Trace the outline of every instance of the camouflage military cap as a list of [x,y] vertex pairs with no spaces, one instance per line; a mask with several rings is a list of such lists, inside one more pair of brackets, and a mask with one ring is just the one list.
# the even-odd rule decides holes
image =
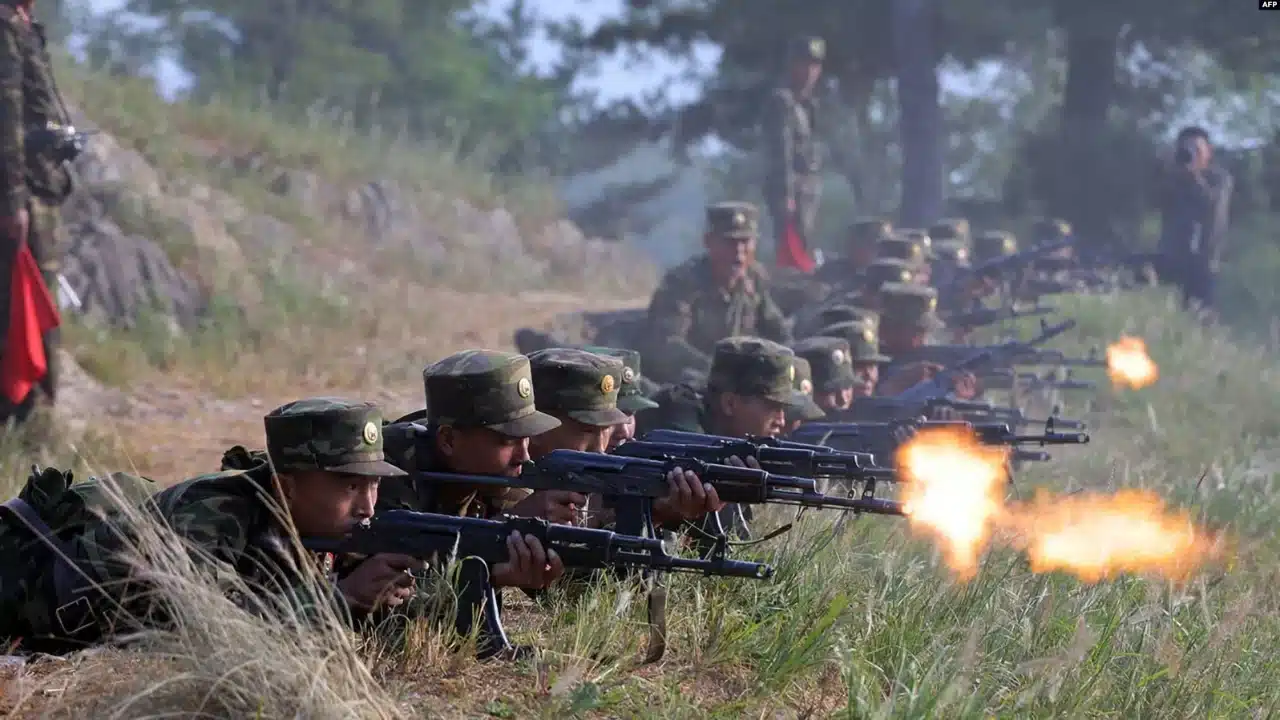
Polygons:
[[842,338],[826,336],[817,336],[800,341],[794,348],[797,356],[807,361],[812,369],[814,387],[823,392],[837,392],[854,386],[857,382],[853,369],[853,354],[849,342]]
[[893,223],[887,219],[866,217],[856,220],[850,227],[850,239],[856,244],[874,244],[880,239],[893,234]]
[[659,408],[659,404],[646,397],[642,387],[641,356],[639,352],[631,349],[596,346],[585,346],[583,349],[596,354],[616,358],[622,361],[623,367],[617,403],[618,409],[630,415],[640,411]]
[[865,287],[872,290],[879,290],[883,285],[891,283],[911,283],[914,276],[910,265],[902,260],[890,258],[881,258],[872,263],[866,270],[864,274]]
[[881,288],[882,320],[883,325],[909,326],[914,329],[931,330],[941,328],[942,324],[936,315],[938,298],[936,290],[930,287],[913,284],[890,284]]
[[522,355],[492,350],[467,350],[442,359],[423,370],[429,424],[468,428],[483,427],[511,437],[533,437],[560,426],[558,420],[537,410],[529,358]]
[[950,265],[960,267],[967,267],[970,263],[970,251],[962,242],[954,240],[946,240],[934,242],[934,254],[937,259]]
[[973,248],[974,260],[979,262],[1012,255],[1018,252],[1018,245],[1015,237],[1010,233],[1003,231],[987,231],[980,234],[974,239]]
[[846,342],[850,349],[852,361],[855,365],[860,364],[884,364],[892,361],[889,357],[880,353],[879,342],[879,335],[876,329],[863,323],[852,321],[848,321],[825,326],[814,337],[839,338]]
[[763,398],[797,408],[804,406],[804,398],[793,387],[795,372],[793,351],[779,343],[756,337],[736,336],[723,339],[716,343],[707,383],[710,390]]
[[896,236],[882,238],[877,242],[876,251],[878,258],[900,260],[911,265],[918,265],[924,262],[926,257],[923,247],[907,237]]
[[1032,229],[1033,239],[1037,242],[1054,242],[1071,236],[1072,230],[1071,224],[1060,218],[1039,218],[1034,223]]
[[793,386],[796,391],[805,396],[806,400],[804,406],[795,410],[795,418],[804,421],[815,421],[825,417],[825,413],[816,403],[813,399],[814,386],[812,369],[809,362],[798,355],[794,360],[795,372],[795,379]]
[[932,247],[933,241],[927,231],[915,229],[904,229],[896,232],[894,236],[903,238],[919,247],[925,259],[932,259]]
[[740,202],[722,202],[707,206],[706,213],[707,233],[722,237],[754,237],[758,236],[759,212],[756,206],[750,203]]
[[564,415],[578,422],[599,427],[606,427],[626,422],[629,417],[616,406],[625,368],[621,359],[599,355],[579,348],[548,348],[529,355],[538,409],[546,413]]
[[967,244],[970,237],[970,226],[968,220],[964,218],[944,218],[935,223],[928,228],[928,234],[935,242],[939,240],[952,240]]
[[852,305],[837,305],[821,310],[816,317],[816,323],[820,328],[843,322],[855,322],[866,325],[874,329],[878,326],[880,318],[879,313],[868,309]]
[[330,397],[319,397],[295,401],[274,409],[264,417],[268,456],[277,471],[303,471],[314,470],[370,476],[403,476],[405,472],[385,461],[383,452],[382,413],[375,404]]
[[792,38],[788,45],[788,56],[792,61],[823,62],[826,56],[826,44],[822,38],[814,36],[799,36]]

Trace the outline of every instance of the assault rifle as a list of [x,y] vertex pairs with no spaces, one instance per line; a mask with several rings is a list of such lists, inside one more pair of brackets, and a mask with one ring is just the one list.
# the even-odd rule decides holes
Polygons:
[[[659,454],[655,457],[636,457],[565,450],[555,450],[524,466],[519,477],[476,475],[435,472],[413,472],[412,476],[428,482],[523,488],[535,490],[565,490],[589,494],[598,493],[613,499],[617,507],[616,529],[625,534],[653,536],[652,502],[669,494],[667,474],[677,468],[696,472],[702,482],[712,485],[723,502],[741,504],[778,504],[814,508],[838,508],[875,514],[905,515],[903,507],[895,502],[876,499],[855,499],[819,493],[813,479],[773,474],[763,470],[708,462],[679,454]],[[725,547],[718,547],[714,557],[723,557]],[[624,443],[619,450],[634,443]]]
[[542,519],[507,517],[501,521],[398,510],[381,512],[340,539],[306,538],[302,543],[309,551],[365,555],[396,553],[439,562],[448,557],[459,559],[459,598],[456,628],[460,636],[467,637],[478,627],[481,659],[515,651],[502,626],[499,605],[489,572],[491,566],[508,560],[507,538],[514,532],[535,536],[547,550],[556,552],[566,568],[588,569],[641,569],[754,579],[772,578],[773,568],[764,564],[727,559],[690,559],[667,554],[662,540],[621,534],[609,531],[548,523]]
[[1050,315],[1057,312],[1057,308],[1036,304],[1029,307],[1021,307],[1017,305],[1006,307],[987,307],[979,306],[971,309],[950,314],[944,319],[948,327],[970,329],[976,329],[1004,322],[1027,317],[1040,317]]
[[955,428],[972,432],[983,445],[1010,447],[1010,459],[1016,461],[1046,461],[1051,459],[1047,453],[1027,450],[1022,447],[1028,445],[1046,446],[1087,444],[1091,439],[1086,432],[1059,432],[1055,418],[1050,417],[1044,424],[1044,432],[1037,434],[1018,434],[1006,423],[975,423],[964,421],[930,421],[910,420],[885,423],[805,423],[791,435],[798,439],[809,440],[836,448],[874,448],[877,453],[891,457],[901,443],[919,431],[935,428]]
[[1096,390],[1096,383],[1076,379],[1069,374],[1058,378],[1051,373],[1043,376],[1032,373],[1021,373],[1008,369],[994,369],[978,374],[979,381],[984,389],[993,390],[1011,390],[1015,389],[1026,390]]

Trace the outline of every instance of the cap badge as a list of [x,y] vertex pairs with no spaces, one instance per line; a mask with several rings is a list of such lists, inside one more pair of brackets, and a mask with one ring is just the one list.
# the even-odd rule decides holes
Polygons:
[[363,439],[366,444],[372,445],[376,444],[379,438],[379,430],[378,426],[375,422],[371,421],[365,424],[363,430]]
[[599,385],[600,389],[603,394],[608,394],[614,391],[615,387],[613,376],[607,373],[601,380]]
[[837,349],[832,352],[832,361],[834,365],[840,365],[844,364],[846,358],[844,353],[842,349]]
[[812,395],[813,391],[813,386],[811,381],[807,379],[803,379],[800,383],[800,392],[806,395]]
[[636,374],[633,368],[629,367],[624,367],[622,374],[622,379],[623,383],[630,383],[635,382]]
[[521,377],[517,384],[517,392],[520,397],[524,399],[527,399],[531,397],[533,389],[531,380],[527,377]]

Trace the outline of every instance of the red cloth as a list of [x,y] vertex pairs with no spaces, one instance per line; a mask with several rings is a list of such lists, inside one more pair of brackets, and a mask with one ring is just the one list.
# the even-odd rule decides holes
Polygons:
[[60,319],[56,305],[28,246],[24,243],[17,253],[12,274],[9,327],[3,359],[0,363],[0,389],[11,402],[19,405],[48,372],[48,363],[42,338],[46,332],[59,326]]
[[806,245],[795,226],[794,221],[788,221],[776,251],[776,264],[780,267],[794,268],[806,273],[812,273],[816,267],[816,263],[808,251]]

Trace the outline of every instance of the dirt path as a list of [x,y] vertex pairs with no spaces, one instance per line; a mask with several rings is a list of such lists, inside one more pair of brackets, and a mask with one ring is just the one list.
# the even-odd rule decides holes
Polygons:
[[[92,427],[93,432],[117,440],[134,470],[161,482],[172,482],[199,472],[216,469],[223,451],[234,444],[262,447],[262,417],[270,409],[300,397],[330,395],[367,399],[381,404],[390,416],[422,407],[422,387],[416,378],[400,387],[331,387],[306,378],[272,393],[240,398],[221,398],[191,379],[169,374],[140,379],[127,391],[103,386],[77,367],[69,368],[57,408],[62,421],[76,432]],[[559,314],[585,309],[602,310],[642,306],[645,299],[599,299],[570,294],[541,292],[507,295],[473,294],[439,291],[432,292],[427,305],[442,318],[436,357],[473,346],[512,350],[511,332],[522,326],[541,326]],[[102,467],[103,472],[125,468]]]

